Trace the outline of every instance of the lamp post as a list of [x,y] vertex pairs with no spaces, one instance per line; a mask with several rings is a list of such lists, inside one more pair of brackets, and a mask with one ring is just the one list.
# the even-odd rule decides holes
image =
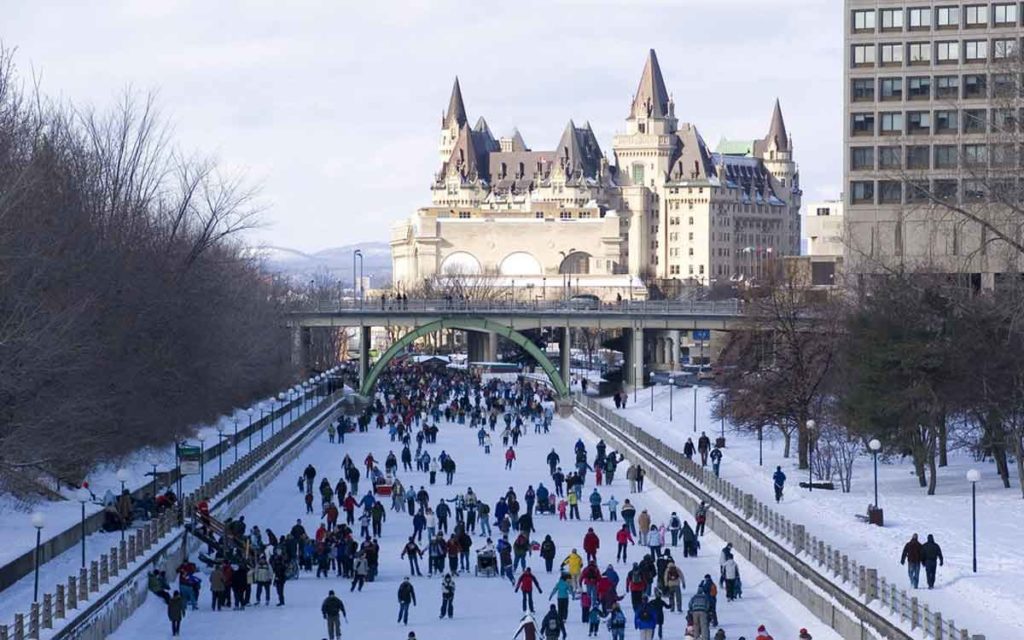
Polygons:
[[759,423],[758,428],[758,434],[759,456],[759,466],[763,466],[763,425]]
[[265,419],[266,403],[259,403],[260,415],[260,445],[264,444],[264,433]]
[[200,486],[202,487],[205,483],[205,466],[204,443],[207,437],[206,432],[201,431],[197,434],[197,438],[200,444]]
[[218,460],[218,475],[222,474],[222,457],[224,445],[224,439],[225,437],[224,432],[225,428],[222,423],[218,423],[216,428],[218,432],[219,437]]
[[973,572],[977,574],[977,534],[976,511],[976,484],[980,479],[980,472],[975,469],[971,469],[966,474],[967,480],[971,482],[972,494],[972,564]]
[[720,399],[720,414],[721,432],[721,436],[724,440],[725,436],[724,427],[724,399]]
[[634,388],[633,401],[635,405],[637,401],[637,388],[641,381],[638,376],[638,366],[636,362],[634,362]]
[[673,405],[674,383],[670,377],[669,385],[670,391],[670,409],[669,414],[670,422],[674,421],[673,420]]
[[152,497],[155,502],[157,490],[157,473],[158,461],[155,456],[149,459],[149,462],[152,467]]
[[238,446],[238,419],[236,414],[233,419],[234,426],[233,447],[234,462],[237,463],[238,456],[237,452]]
[[[116,475],[117,480],[120,482],[121,496],[125,494],[127,481],[130,477],[128,470],[122,467],[117,470]],[[127,523],[123,521],[121,524],[121,540],[125,541],[125,531]]]
[[[361,288],[361,283],[362,261],[363,257],[360,249],[356,249],[353,253],[353,296],[356,301],[361,302],[360,290]],[[360,268],[357,276],[356,263],[356,259],[359,258]]]
[[879,506],[878,491],[878,455],[882,445],[878,439],[873,439],[869,441],[868,446],[871,451],[873,456],[874,476],[874,501],[873,505],[876,510]]
[[88,490],[83,486],[76,491],[76,499],[80,502],[81,508],[81,527],[80,531],[81,543],[81,566],[84,570],[86,566],[86,540],[85,517],[85,505],[90,500],[91,496]]
[[694,389],[693,398],[693,433],[697,433],[697,404],[698,400],[697,395],[697,385],[695,381],[693,389]]
[[34,593],[33,602],[38,602],[39,578],[40,555],[41,539],[41,531],[45,524],[45,517],[42,513],[37,511],[31,514],[31,521],[32,525],[36,530],[36,541],[34,557]]
[[248,415],[248,452],[251,453],[252,449],[252,431],[253,433],[252,425],[253,417],[255,410],[252,406],[245,411]]
[[816,424],[814,420],[806,420],[807,438],[807,451],[808,473],[809,480],[808,487],[809,492],[813,490],[813,468],[811,463],[812,459],[812,451],[813,447],[812,442],[812,434],[815,428]]

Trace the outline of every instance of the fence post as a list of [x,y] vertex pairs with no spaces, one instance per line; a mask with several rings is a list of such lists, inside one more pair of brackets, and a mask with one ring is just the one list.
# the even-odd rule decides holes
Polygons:
[[943,627],[943,623],[942,616],[940,612],[935,612],[933,621],[935,632],[935,638],[938,640],[942,640],[946,637],[945,630]]
[[69,576],[67,586],[67,608],[73,610],[77,609],[78,594],[77,579],[73,576]]
[[793,533],[795,553],[799,554],[803,552],[805,548],[805,529],[804,525],[798,524],[793,524]]
[[98,591],[100,583],[99,568],[99,563],[96,561],[91,561],[90,568],[88,572],[88,581],[89,579],[88,588],[90,593]]
[[119,545],[118,562],[118,566],[120,570],[126,570],[128,562],[127,555],[127,542],[122,540]]
[[920,612],[918,598],[916,597],[911,597],[910,614],[911,629],[916,629],[920,623]]
[[33,602],[30,607],[29,628],[29,637],[35,639],[39,639],[40,619],[40,610],[38,602]]
[[748,520],[752,517],[754,510],[754,497],[750,494],[743,494],[743,507],[745,516]]
[[17,613],[19,614],[15,614],[14,631],[14,640],[24,640],[25,634],[24,614]]
[[119,555],[117,547],[112,547],[109,560],[109,575],[112,577],[116,577],[118,574],[118,570],[119,564],[118,557]]
[[0,625],[0,640],[9,640],[9,630],[7,625]]
[[878,588],[878,574],[877,569],[866,569],[865,572],[866,584],[865,599],[867,603],[869,603],[876,599],[878,595],[877,586]]
[[865,595],[867,591],[867,576],[866,569],[862,564],[859,568],[858,583],[858,589],[859,595]]
[[55,603],[55,609],[54,614],[56,619],[63,619],[65,616],[65,598],[66,598],[64,585],[59,584],[56,586]]
[[842,578],[844,582],[849,582],[850,578],[850,566],[849,557],[844,554],[841,561],[842,571]]
[[818,541],[817,557],[816,559],[819,565],[824,563],[825,555],[825,544],[823,540]]
[[79,574],[79,590],[78,601],[84,601],[88,600],[89,588],[89,573],[87,569],[81,567]]
[[101,554],[99,562],[99,584],[107,584],[109,581],[109,558],[108,554]]
[[47,592],[43,597],[42,618],[42,627],[46,629],[51,629],[53,626],[53,596]]

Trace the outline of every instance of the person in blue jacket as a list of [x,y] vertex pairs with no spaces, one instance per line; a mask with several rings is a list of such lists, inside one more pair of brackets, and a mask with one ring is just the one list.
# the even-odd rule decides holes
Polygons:
[[643,596],[640,606],[636,607],[634,618],[634,625],[636,629],[640,631],[640,636],[641,640],[652,640],[657,623],[657,616],[647,597]]
[[782,500],[784,485],[787,477],[781,469],[781,466],[777,466],[775,473],[773,475],[774,489],[776,502],[778,503]]

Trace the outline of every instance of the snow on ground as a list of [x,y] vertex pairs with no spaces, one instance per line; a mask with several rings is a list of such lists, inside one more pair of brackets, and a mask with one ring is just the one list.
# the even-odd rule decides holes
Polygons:
[[[903,588],[910,588],[905,569],[898,564],[903,545],[915,531],[923,541],[927,534],[934,534],[944,553],[945,567],[939,567],[935,590],[915,592],[921,601],[971,632],[997,638],[1018,637],[1024,613],[1024,505],[1015,479],[1013,489],[1004,489],[991,461],[976,462],[965,452],[950,453],[950,465],[940,471],[935,497],[919,487],[910,459],[879,459],[879,502],[886,516],[884,529],[859,522],[854,514],[866,513],[867,505],[874,501],[872,461],[867,452],[855,465],[851,493],[799,489],[797,483],[806,480],[806,472],[796,469],[796,458],[784,459],[782,436],[766,431],[763,445],[764,465],[759,467],[757,435],[736,431],[727,423],[722,476],[770,505],[774,503],[771,474],[779,464],[787,475],[784,499],[777,509],[794,521],[806,525],[809,532],[870,567],[877,567],[881,575]],[[722,430],[721,422],[710,418],[713,407],[709,387],[697,387],[697,429],[694,433],[694,389],[676,389],[672,392],[673,420],[669,421],[670,388],[659,385],[654,387],[654,412],[651,411],[651,388],[640,389],[635,403],[631,392],[623,416],[680,451],[689,437],[696,443],[702,430],[714,439]],[[972,574],[971,487],[965,476],[969,468],[978,468],[983,474],[978,486],[978,574]],[[613,408],[611,397],[600,401]],[[923,569],[919,584],[926,587]]]
[[[6,562],[33,548],[35,543],[35,531],[31,524],[29,511],[22,511],[18,503],[9,500],[7,508],[0,505],[0,537],[6,544],[0,546],[0,556]],[[174,447],[137,452],[122,462],[131,473],[126,485],[133,488],[152,485],[152,477],[143,474],[152,472],[152,464],[148,461],[155,456],[159,463],[158,470],[160,475],[175,466]],[[53,592],[57,584],[66,582],[68,576],[77,575],[81,566],[81,546],[76,544],[40,567],[39,577],[40,593]],[[10,623],[15,613],[26,613],[32,601],[35,575],[31,572],[2,591],[0,602],[0,623]],[[68,501],[39,504],[33,507],[46,515],[46,525],[42,532],[45,540],[48,533],[56,534],[81,521],[81,503],[72,498]],[[103,465],[89,475],[90,487],[100,501],[108,489],[115,494],[119,493],[120,483],[116,478],[117,466]],[[100,530],[86,537],[86,561],[98,560],[100,555],[106,553],[121,540],[121,532],[108,533]],[[232,433],[234,426],[233,417],[238,416],[240,429],[248,425],[248,415],[241,409],[232,416],[223,416],[218,424],[225,424],[225,433]],[[206,433],[205,444],[217,443],[216,425],[203,426],[197,431]],[[182,483],[183,492],[187,494],[199,485],[199,476],[184,476]],[[219,469],[215,458],[205,463],[205,475],[207,479],[214,477]],[[297,409],[275,422],[276,429],[301,414]],[[234,450],[228,447],[223,454],[224,469],[234,461]],[[86,503],[86,515],[102,510],[102,504]],[[239,457],[248,452],[248,441],[242,438],[239,443]],[[259,444],[259,432],[255,432],[254,446]],[[271,430],[269,424],[265,429],[265,436],[269,437]],[[158,488],[161,492],[166,486],[158,483]]]
[[[404,640],[411,629],[419,640],[511,638],[521,617],[520,598],[505,578],[464,576],[457,578],[454,620],[438,620],[440,587],[438,578],[413,578],[419,605],[411,609],[409,628],[396,624],[398,584],[408,571],[407,562],[399,558],[401,547],[412,530],[411,517],[388,510],[381,541],[381,575],[360,593],[349,593],[349,582],[340,578],[318,579],[307,573],[286,585],[286,606],[211,613],[205,582],[198,612],[189,612],[182,625],[183,637],[236,638],[258,627],[261,638],[319,638],[327,636],[318,607],[330,588],[335,590],[345,603],[349,622],[343,622],[343,637]],[[435,455],[447,449],[459,466],[453,487],[427,486],[432,502],[453,496],[471,486],[480,498],[493,504],[512,484],[521,498],[528,485],[548,480],[546,454],[555,446],[563,460],[572,459],[573,443],[582,436],[592,458],[596,440],[577,422],[556,419],[551,435],[526,435],[517,450],[518,458],[512,471],[505,471],[503,458],[497,450],[485,456],[469,427],[444,424],[437,444],[428,449]],[[340,474],[342,456],[347,452],[358,465],[370,451],[381,461],[391,448],[400,453],[383,430],[349,435],[345,445],[329,444],[324,434],[290,465],[244,513],[247,523],[283,532],[305,511],[302,498],[294,482],[308,463],[334,482]],[[755,637],[758,624],[766,624],[777,639],[796,638],[801,627],[807,627],[817,640],[838,640],[838,636],[817,622],[812,615],[740,557],[745,596],[734,604],[719,600],[719,614],[728,638]],[[125,639],[171,637],[163,603],[150,596],[142,608],[111,637]],[[619,501],[631,497],[639,509],[648,508],[656,522],[666,522],[671,511],[680,509],[662,491],[648,487],[641,495],[629,496],[622,467],[613,487],[601,487],[605,500],[613,493]],[[672,550],[685,575],[687,600],[704,574],[717,575],[717,558],[723,542],[708,534],[699,558],[682,559],[681,549]],[[550,532],[556,543],[559,561],[574,547],[580,549],[589,522],[558,522],[555,516],[537,516],[535,540]],[[547,596],[557,577],[545,573],[542,559],[534,555],[529,562],[545,592],[535,598],[538,623],[548,608]],[[615,523],[599,522],[593,525],[601,538],[600,565],[603,569],[613,558]],[[580,638],[586,633],[576,601],[570,607],[569,638]],[[684,630],[683,615],[667,613],[665,638],[681,638]],[[426,473],[402,474],[406,486],[426,484]],[[304,526],[311,532],[318,526],[316,517],[302,517]],[[628,567],[618,564],[622,591]],[[633,614],[626,598],[626,613],[631,627]],[[626,638],[638,638],[638,632],[629,628]],[[639,557],[635,547],[630,548],[630,559]],[[484,541],[474,534],[474,549]],[[599,637],[609,637],[603,625]]]

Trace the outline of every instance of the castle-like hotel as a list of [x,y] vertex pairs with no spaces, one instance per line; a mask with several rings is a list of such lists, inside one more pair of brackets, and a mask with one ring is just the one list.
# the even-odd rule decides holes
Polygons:
[[710,151],[695,125],[677,120],[674,102],[667,91],[655,52],[651,49],[627,118],[625,133],[614,135],[611,162],[602,152],[589,122],[580,127],[570,120],[553,150],[531,150],[515,128],[508,137],[496,138],[482,117],[471,127],[457,79],[442,120],[439,153],[440,167],[432,184],[432,203],[392,227],[393,284],[400,291],[441,275],[466,274],[512,279],[546,297],[563,295],[557,284],[574,279],[573,291],[608,296],[608,292],[673,281],[708,285],[751,278],[770,257],[799,254],[801,192],[797,167],[778,101],[765,138],[722,142],[716,152]]

